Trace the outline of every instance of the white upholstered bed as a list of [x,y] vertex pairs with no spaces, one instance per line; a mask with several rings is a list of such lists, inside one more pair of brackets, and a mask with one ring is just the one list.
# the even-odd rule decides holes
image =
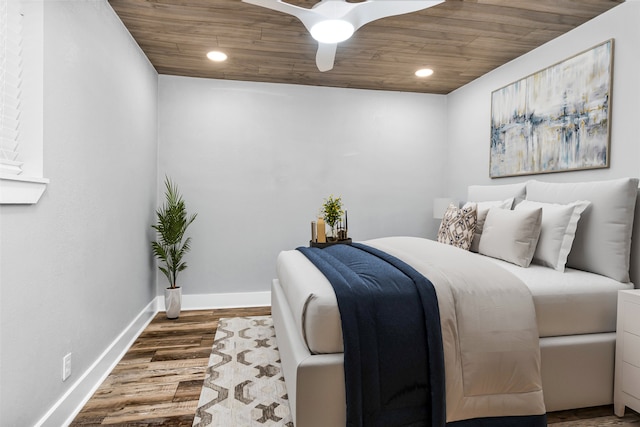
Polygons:
[[[540,372],[546,410],[553,411],[612,403],[617,291],[634,287],[628,277],[632,228],[638,185],[637,179],[619,179],[609,181],[563,184],[554,184],[535,181],[510,185],[469,187],[468,200],[479,203],[509,199],[558,204],[572,203],[577,200],[588,200],[589,204],[580,217],[565,268],[556,269],[534,263],[525,268],[506,261],[480,254],[466,255],[479,258],[511,273],[526,285],[532,296],[539,338],[541,368]],[[277,339],[293,417],[296,427],[345,425],[345,393],[340,315],[332,287],[316,267],[298,251],[283,251],[277,259],[277,277],[272,284],[272,310]],[[415,267],[410,252],[416,238],[393,237],[361,242],[389,252],[401,259]]]

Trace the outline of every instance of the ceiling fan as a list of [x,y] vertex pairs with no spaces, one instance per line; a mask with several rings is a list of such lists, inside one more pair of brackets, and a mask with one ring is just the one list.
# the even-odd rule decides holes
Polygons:
[[337,44],[348,39],[360,27],[372,21],[386,17],[414,12],[431,7],[443,2],[445,0],[368,0],[356,3],[350,3],[345,0],[322,0],[310,9],[297,6],[278,0],[241,0],[244,2],[289,14],[294,16],[300,20],[318,43],[316,63],[320,72],[328,71],[333,68]]

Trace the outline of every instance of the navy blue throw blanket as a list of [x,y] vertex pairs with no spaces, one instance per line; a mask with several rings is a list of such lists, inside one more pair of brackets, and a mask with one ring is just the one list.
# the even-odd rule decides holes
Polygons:
[[445,390],[444,365],[439,312],[435,290],[431,282],[405,263],[383,252],[367,246],[356,243],[352,245],[334,245],[324,248],[297,248],[309,258],[330,281],[336,293],[343,329],[346,398],[347,404],[347,426],[370,426],[383,427],[406,426],[445,426]]
[[546,426],[546,415],[476,419],[446,423],[445,392],[445,376],[440,318],[436,293],[432,283],[406,263],[384,252],[362,244],[354,243],[350,245],[336,244],[323,249],[302,247],[297,248],[325,275],[334,288],[342,321],[347,419],[347,427],[416,427],[421,426],[444,427],[539,427]]

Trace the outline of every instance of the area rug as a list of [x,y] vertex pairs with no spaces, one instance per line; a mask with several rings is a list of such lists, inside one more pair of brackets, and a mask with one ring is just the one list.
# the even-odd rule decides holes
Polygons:
[[293,427],[284,380],[282,372],[272,319],[271,316],[220,318],[193,425],[194,427],[273,426]]

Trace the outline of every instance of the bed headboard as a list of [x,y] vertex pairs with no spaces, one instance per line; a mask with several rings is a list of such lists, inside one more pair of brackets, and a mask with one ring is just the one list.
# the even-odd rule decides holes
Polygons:
[[[486,201],[493,197],[503,198],[514,197],[523,197],[532,201],[565,204],[580,200],[587,200],[591,202],[580,218],[572,248],[567,261],[567,267],[588,271],[610,277],[621,282],[628,282],[630,269],[633,277],[639,280],[640,267],[634,267],[639,263],[631,262],[631,251],[635,209],[638,202],[638,178],[624,178],[613,180],[571,183],[553,183],[531,180],[524,183],[499,186],[470,186],[468,190],[468,201]],[[634,228],[639,232],[640,226]]]
[[637,216],[635,214],[632,235],[630,265],[630,278],[636,288],[640,288],[640,187],[636,197],[636,205],[635,212],[639,212]]

